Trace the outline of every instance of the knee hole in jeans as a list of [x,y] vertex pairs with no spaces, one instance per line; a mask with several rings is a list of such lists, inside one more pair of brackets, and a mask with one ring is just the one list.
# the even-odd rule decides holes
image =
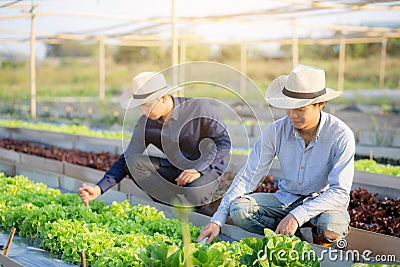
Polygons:
[[333,242],[340,238],[340,235],[337,233],[333,231],[328,230],[324,230],[323,233],[325,238],[330,241]]

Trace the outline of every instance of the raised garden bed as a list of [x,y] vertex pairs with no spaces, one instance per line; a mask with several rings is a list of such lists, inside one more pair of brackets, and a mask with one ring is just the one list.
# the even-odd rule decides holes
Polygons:
[[[175,218],[180,217],[172,207],[135,198],[131,202],[132,206],[126,202],[115,203],[109,207],[104,206],[103,202],[93,201],[89,209],[83,206],[76,194],[62,194],[50,188],[48,192],[43,184],[33,184],[20,177],[17,182],[7,181],[7,191],[3,187],[0,194],[1,199],[12,201],[1,206],[8,215],[1,218],[1,227],[6,228],[10,226],[10,220],[17,221],[20,226],[22,236],[32,236],[41,235],[45,237],[37,239],[36,246],[43,242],[43,248],[52,247],[54,256],[63,256],[65,260],[70,258],[79,265],[79,251],[84,250],[88,253],[91,266],[110,266],[110,260],[115,264],[121,260],[130,266],[135,265],[131,262],[138,259],[132,254],[143,253],[145,257],[151,253],[152,260],[161,260],[161,256],[165,261],[165,253],[158,254],[160,246],[174,247],[180,253],[186,253],[183,247],[176,248],[167,237],[155,238],[159,245],[154,246],[143,240],[143,235],[147,241],[152,241],[154,236],[149,238],[142,228],[151,225],[151,231],[156,232],[158,236],[168,233],[175,237],[178,233],[179,224]],[[372,242],[383,244],[380,235],[369,232],[365,233],[370,237],[369,242],[365,242],[363,232],[356,229],[355,234],[360,236],[356,239],[348,239],[349,245],[346,251],[311,245],[314,251],[312,255],[318,257],[323,267],[350,267],[354,262],[365,261],[354,254],[356,248],[361,246],[368,251],[372,249],[368,244]],[[250,233],[231,225],[223,225],[221,240],[231,240],[229,244],[223,242],[219,245],[214,245],[203,250],[203,255],[212,253],[214,265],[208,266],[238,266],[236,265],[223,265],[220,257],[214,258],[218,253],[223,252],[223,258],[231,262],[238,258],[234,255],[236,248],[241,247],[242,253],[246,253],[242,246],[233,240],[240,240],[245,244],[252,244],[253,253],[259,254],[265,247],[256,245],[264,237]],[[155,224],[153,220],[160,221],[156,218],[140,224],[140,237],[135,234],[139,230],[132,226],[138,223],[135,213],[130,213],[139,205],[144,205],[163,212],[166,218],[172,218],[176,223]],[[199,227],[204,225],[209,221],[209,217],[189,211],[187,215],[188,220],[193,223],[193,227]],[[368,255],[369,260],[375,260],[376,253],[385,253],[385,255],[397,255],[381,246],[381,252],[378,250]],[[31,238],[25,241],[32,258],[36,258],[36,253],[32,253],[33,247]],[[102,264],[96,264],[93,250],[103,250],[106,244],[105,253],[99,254],[98,261]],[[25,257],[10,253],[14,260],[23,259]],[[294,239],[289,238],[282,242],[287,247]],[[254,237],[260,240],[248,243],[249,237]],[[146,246],[145,250],[135,250],[136,246]],[[392,240],[394,248],[398,247],[398,240]],[[296,266],[313,266],[309,263],[305,264],[297,263]],[[13,195],[5,198],[3,194],[7,194],[8,189]],[[164,262],[163,266],[179,266],[175,264],[170,265]],[[53,202],[50,206],[45,204],[46,200]],[[249,266],[262,266],[256,264],[252,261]],[[65,249],[65,254],[60,250],[60,246]],[[140,212],[140,219],[144,216],[144,212]],[[147,262],[149,266],[153,266],[154,262]],[[192,248],[189,253],[197,254]],[[47,223],[37,223],[42,219]],[[66,241],[62,236],[70,236]],[[127,238],[129,239],[128,244],[123,242]],[[132,217],[136,218],[134,222],[130,221]],[[102,224],[98,225],[99,221],[105,220]],[[39,227],[45,229],[38,232]],[[18,237],[23,243],[24,238]],[[155,227],[161,227],[157,232]],[[22,192],[26,187],[27,193]],[[106,212],[99,211],[104,208]],[[67,218],[74,217],[72,221]],[[127,229],[130,233],[124,233]],[[196,249],[198,245],[192,245]],[[106,243],[101,240],[107,239]],[[89,224],[90,220],[95,222]],[[213,248],[219,250],[214,252]],[[11,186],[15,184],[16,188]]]
[[[46,170],[47,172],[58,173],[70,177],[86,177],[85,180],[93,184],[97,182],[102,177],[104,173],[119,156],[108,153],[92,153],[76,150],[65,150],[52,147],[48,148],[26,142],[3,139],[0,145],[18,151],[25,152],[20,154],[18,162],[24,165]],[[400,222],[394,221],[389,217],[400,218],[399,213],[393,213],[393,210],[400,210],[400,200],[395,199],[391,200],[385,200],[389,208],[391,208],[393,214],[386,214],[390,219],[379,221],[379,220],[363,222],[363,228],[358,225],[351,225],[360,228],[377,232],[396,236],[400,237]],[[375,174],[363,172],[356,172],[354,182],[358,187],[363,187],[363,185],[387,188],[391,190],[400,189],[400,178],[391,176],[383,175],[379,177]],[[231,171],[224,174],[219,192],[222,197],[230,183],[235,173]],[[271,176],[266,176],[271,181],[261,184],[256,191],[273,192],[277,190],[276,185],[272,180]],[[60,161],[24,154],[26,153],[37,153],[41,156],[50,156]],[[357,193],[353,190],[352,196],[356,196],[360,199],[364,199],[361,193]],[[353,215],[352,219],[353,223],[358,220],[355,216],[359,213],[349,213]],[[136,192],[141,192],[140,188],[134,188],[130,187],[129,190]],[[279,170],[279,164],[275,162],[272,170]],[[378,224],[379,226],[367,228],[367,224]],[[362,209],[376,209],[372,206],[366,206]],[[12,158],[7,160],[15,160],[16,156],[11,154]],[[390,225],[399,230],[396,231],[390,228]],[[90,168],[83,168],[78,165],[81,165]],[[385,208],[380,204],[379,209]],[[128,188],[123,187],[126,193]],[[357,209],[354,205],[351,209]],[[144,198],[146,194],[141,194]],[[371,198],[370,195],[365,198]],[[360,204],[364,203],[361,200]]]
[[[217,240],[211,245],[194,243],[201,229],[188,221],[188,210],[174,209],[174,218],[167,218],[164,213],[151,206],[140,204],[133,206],[126,201],[106,206],[104,202],[91,201],[90,207],[85,207],[76,194],[63,194],[57,190],[51,189],[42,184],[36,184],[20,176],[7,178],[0,174],[0,197],[2,201],[0,208],[3,215],[0,219],[0,228],[6,230],[14,226],[19,236],[39,240],[41,248],[60,256],[62,260],[75,264],[81,263],[80,252],[84,251],[88,265],[93,266],[154,266],[187,266],[189,260],[195,266],[237,266],[241,264],[248,266],[262,266],[253,264],[259,254],[264,249],[264,254],[272,256],[267,260],[280,267],[283,261],[302,266],[320,266],[318,258],[308,259],[291,259],[288,254],[293,250],[303,253],[309,253],[313,251],[312,246],[304,241],[300,241],[297,237],[285,235],[275,235],[272,231],[266,232],[266,237],[262,240],[238,229],[240,234],[248,236],[239,240],[228,242]],[[287,252],[279,258],[273,255],[280,249]]]
[[[97,152],[106,151],[112,153],[118,154],[122,153],[124,147],[128,144],[129,136],[125,136],[123,145],[121,140],[122,132],[109,132],[95,131],[83,126],[77,126],[73,125],[60,127],[49,124],[42,123],[37,126],[33,124],[36,128],[31,129],[27,128],[23,128],[23,122],[18,122],[12,127],[8,124],[10,127],[0,126],[0,138],[8,138],[18,140],[30,141],[70,149],[78,149]],[[382,164],[400,165],[400,146],[395,147],[379,146],[371,144],[356,143],[356,159],[361,159],[372,158]],[[243,136],[243,138],[234,138],[232,145],[237,148],[244,147],[250,148],[255,142],[258,136]],[[248,153],[247,148],[242,153]],[[238,132],[239,136],[244,133]],[[234,134],[236,131],[229,131]],[[57,128],[52,130],[48,128]]]
[[[391,253],[399,258],[400,256],[396,248],[400,245],[398,239],[393,239],[393,240],[386,236],[377,234],[367,231],[365,235],[363,234],[362,230],[354,229],[350,234],[348,238],[351,248],[356,248],[357,250],[361,246],[365,247],[365,244],[369,244],[366,247],[377,254],[382,252]],[[53,181],[59,180],[57,184],[61,187],[67,187],[68,190],[75,191],[82,181],[94,182],[101,178],[104,172],[90,168],[64,162],[62,162],[64,174],[54,174],[54,178],[49,178]],[[23,165],[21,159],[22,153],[1,149],[0,152],[1,157],[7,162],[16,166],[8,168],[13,170],[17,173],[21,173],[20,171],[26,169],[26,164],[35,165],[31,168],[36,168],[42,164],[41,168],[45,169],[48,164],[44,163],[43,159],[39,157],[38,162],[43,162],[40,164],[36,164],[35,161],[36,156],[30,155],[29,160],[25,160]],[[233,169],[240,167],[242,160],[247,157],[233,155],[232,157],[230,166],[235,166],[231,168]],[[274,190],[274,183],[261,185],[258,190],[266,191],[270,190]],[[74,171],[69,173],[69,175],[77,177],[80,181],[77,182],[65,175],[65,170],[74,169]],[[386,178],[382,179],[378,174],[372,181],[379,181],[378,184],[383,185]],[[229,183],[229,176],[233,177],[234,173],[227,172],[225,181],[227,186]],[[279,165],[278,162],[274,162],[275,171],[279,169]],[[124,182],[133,185],[131,181],[125,179]],[[132,202],[132,195],[125,194]],[[365,241],[365,236],[369,236],[369,241]],[[131,189],[127,189],[125,193],[132,192]],[[126,186],[119,188],[117,186],[116,190],[120,190]],[[92,180],[85,177],[90,175]],[[390,176],[392,178],[399,180],[399,178]],[[136,192],[140,192],[146,196],[141,190]],[[46,171],[54,171],[54,166],[53,169]],[[359,236],[361,231],[361,239]],[[8,155],[11,158],[7,158]],[[2,166],[1,161],[0,166]]]

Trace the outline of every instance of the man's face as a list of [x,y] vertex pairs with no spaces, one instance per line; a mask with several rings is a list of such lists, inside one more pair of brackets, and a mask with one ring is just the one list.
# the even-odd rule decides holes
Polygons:
[[164,115],[164,107],[163,103],[162,98],[160,99],[151,101],[141,105],[140,108],[143,114],[148,118],[152,120],[156,120],[160,118],[160,117]]
[[318,124],[319,120],[320,112],[323,106],[322,104],[312,104],[307,106],[295,109],[286,109],[286,113],[291,121],[294,127],[299,130],[307,130],[312,128]]

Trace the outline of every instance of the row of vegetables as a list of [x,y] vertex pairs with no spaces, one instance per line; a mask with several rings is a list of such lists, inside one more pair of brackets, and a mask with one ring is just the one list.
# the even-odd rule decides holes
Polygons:
[[[234,266],[320,266],[319,258],[313,250],[310,244],[292,235],[276,235],[273,231],[266,229],[264,238],[244,238],[239,241],[227,242],[217,239],[211,244],[199,244],[194,242],[201,229],[186,221],[188,211],[176,209],[176,218],[167,218],[164,213],[148,205],[142,205],[132,206],[126,201],[106,206],[104,201],[93,200],[88,207],[84,206],[76,194],[66,193],[62,194],[59,190],[49,188],[41,183],[35,183],[22,176],[8,177],[0,172],[0,230],[5,233],[12,227],[16,227],[16,233],[20,236],[29,238],[39,242],[41,247],[59,256],[62,260],[74,264],[81,264],[81,258],[80,253],[84,250],[88,266],[205,266],[209,267]],[[351,267],[381,267],[390,265],[354,263]]]
[[[127,133],[122,131],[112,131],[94,130],[85,125],[76,125],[60,124],[60,125],[42,122],[30,122],[19,120],[0,120],[0,126],[11,128],[23,128],[44,131],[64,133],[69,134],[73,134],[92,137],[113,139],[120,140],[129,140],[131,136]],[[400,176],[400,165],[400,159],[394,159],[383,157],[374,158],[374,160],[368,160],[368,157],[356,155],[356,170],[368,171],[369,172],[389,175]],[[248,154],[248,151],[240,151],[234,148],[233,152],[237,154]]]
[[4,127],[13,128],[22,128],[35,130],[55,132],[62,133],[70,134],[74,134],[93,137],[103,138],[107,138],[121,140],[123,132],[121,131],[114,132],[112,131],[107,131],[93,130],[89,128],[89,127],[85,125],[61,124],[60,125],[56,124],[41,122],[30,122],[19,120],[0,120],[0,126]]
[[373,194],[364,189],[360,188],[352,191],[350,197],[350,202],[348,210],[351,218],[350,226],[357,228],[379,233],[400,237],[400,196],[396,201],[395,199],[385,198],[379,201],[378,194]]
[[[376,194],[372,194],[364,189],[358,189],[351,192],[351,200],[348,211],[351,217],[351,226],[357,228],[379,233],[400,237],[400,198],[396,199],[386,198],[382,199]],[[46,147],[28,142],[24,141],[8,139],[2,139],[0,142],[0,147],[43,157],[50,158],[75,164],[89,167],[105,171],[109,169],[112,164],[118,157],[118,155],[106,152],[97,153],[81,151],[77,149],[69,150],[52,147]],[[271,193],[277,191],[276,181],[272,175],[268,175],[260,186],[254,191],[259,192],[267,192]],[[222,196],[226,191],[233,179],[235,173],[230,172],[226,172],[221,179],[219,194]],[[366,167],[369,160],[361,160],[360,165]]]
[[58,190],[52,189],[41,183],[35,183],[22,176],[7,177],[0,172],[0,228],[5,232],[10,230],[14,226],[18,235],[40,241],[40,247],[60,256],[62,260],[75,264],[81,264],[80,252],[85,251],[88,266],[235,266],[321,266],[317,257],[292,257],[296,255],[313,255],[313,250],[310,244],[294,236],[284,235],[276,235],[272,231],[266,230],[264,239],[252,238],[245,238],[239,241],[228,242],[217,240],[211,244],[199,244],[194,241],[199,234],[200,228],[185,220],[185,211],[177,210],[175,218],[166,218],[163,213],[148,205],[131,206],[127,201],[106,206],[104,202],[95,200],[90,203],[90,207],[84,206],[77,195],[69,193],[63,194]]
[[[120,156],[109,152],[103,152],[97,153],[84,151],[76,149],[65,149],[37,144],[21,140],[16,140],[8,138],[0,139],[0,147],[3,148],[25,153],[72,163],[89,167],[105,171],[109,169],[113,162]],[[395,166],[388,164],[385,165],[379,164],[374,160],[364,159],[355,160],[355,170],[363,171],[400,177],[400,166]]]

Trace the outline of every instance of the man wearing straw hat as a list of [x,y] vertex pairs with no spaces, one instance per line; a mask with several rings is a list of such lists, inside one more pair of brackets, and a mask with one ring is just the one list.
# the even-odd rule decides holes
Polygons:
[[142,114],[135,125],[132,137],[126,150],[106,173],[102,179],[94,186],[83,184],[78,192],[83,202],[87,203],[101,195],[128,175],[132,178],[136,184],[155,200],[168,204],[180,204],[199,207],[211,203],[216,200],[214,194],[218,188],[219,178],[225,168],[224,157],[229,153],[231,145],[230,140],[224,124],[219,120],[216,113],[206,100],[198,99],[174,97],[170,93],[178,88],[168,85],[163,74],[155,72],[144,72],[132,78],[132,86],[124,92],[120,100],[121,106],[125,109],[140,107]]
[[[314,243],[328,246],[347,235],[350,219],[347,210],[354,171],[355,140],[352,131],[344,122],[322,110],[328,100],[338,97],[342,92],[325,87],[325,70],[309,66],[298,65],[287,75],[281,76],[272,81],[266,92],[266,99],[271,106],[286,110],[286,116],[268,125],[264,130],[253,148],[245,166],[238,172],[210,222],[201,232],[198,241],[208,237],[208,244],[220,233],[220,229],[229,215],[234,224],[248,231],[263,234],[264,228],[269,228],[280,234],[295,234],[299,227],[308,225],[312,227]],[[278,183],[279,190],[275,193],[251,193],[259,184],[263,176],[268,173],[275,156],[278,158],[282,172],[282,176]]]

